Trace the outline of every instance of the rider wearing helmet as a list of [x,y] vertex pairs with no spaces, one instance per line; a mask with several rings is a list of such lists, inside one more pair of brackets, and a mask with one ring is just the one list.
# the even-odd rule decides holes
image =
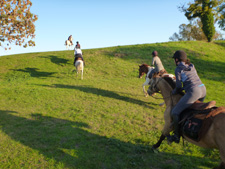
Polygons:
[[152,60],[152,64],[150,65],[155,66],[155,71],[154,72],[160,73],[161,76],[163,74],[166,73],[166,70],[165,70],[163,65],[159,57],[158,56],[158,52],[157,51],[153,51],[152,54],[153,59]]
[[77,40],[75,48],[79,49],[78,48],[80,49],[81,48],[79,42]]
[[176,87],[172,92],[172,94],[176,94],[183,90],[185,90],[185,94],[179,101],[172,110],[172,116],[174,128],[174,135],[170,137],[169,136],[169,141],[179,143],[180,139],[179,129],[179,125],[178,123],[180,119],[180,115],[182,111],[191,106],[194,102],[198,100],[203,102],[206,96],[206,88],[202,82],[201,81],[194,66],[187,57],[186,53],[181,50],[179,50],[174,53],[173,57],[176,65],[177,66],[175,70],[176,82]]
[[76,62],[78,58],[81,58],[84,63],[85,66],[85,63],[83,57],[82,51],[81,51],[79,42],[77,40],[77,43],[74,49],[74,57],[75,55],[74,63],[75,65],[75,61]]

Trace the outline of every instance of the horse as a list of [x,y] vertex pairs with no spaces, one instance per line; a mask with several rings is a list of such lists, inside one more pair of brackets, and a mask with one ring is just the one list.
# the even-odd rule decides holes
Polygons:
[[145,89],[145,86],[148,85],[149,85],[150,80],[149,76],[150,74],[154,69],[154,67],[152,67],[146,64],[141,64],[143,65],[139,65],[139,78],[142,78],[145,73],[146,75],[146,79],[145,77],[146,81],[142,84],[143,91],[146,98],[148,95],[148,94]]
[[[186,134],[182,133],[183,138],[189,142],[190,142],[198,146],[205,148],[215,148],[219,150],[221,159],[222,161],[219,166],[218,168],[225,168],[225,145],[224,147],[225,139],[225,122],[224,124],[225,118],[225,107],[215,107],[215,110],[212,109],[213,106],[215,106],[215,103],[211,104],[208,104],[212,102],[209,102],[206,107],[209,112],[212,113],[212,111],[219,110],[218,113],[213,116],[214,117],[210,116],[211,123],[209,124],[212,124],[208,126],[208,130],[206,130],[200,139],[201,140],[194,140],[187,136]],[[166,105],[166,109],[164,113],[164,119],[165,123],[160,138],[157,143],[152,146],[152,149],[157,149],[165,138],[168,137],[173,129],[171,128],[172,124],[171,112],[172,108],[176,105],[183,95],[181,94],[172,95],[171,93],[173,89],[176,86],[174,82],[170,80],[170,83],[168,79],[169,78],[161,77],[156,75],[155,74],[151,80],[150,85],[148,89],[148,94],[151,94],[160,91],[163,97],[164,101]],[[205,105],[204,103],[200,103],[200,105]]]
[[81,74],[81,79],[83,79],[83,73],[84,67],[84,63],[81,58],[78,58],[75,63],[74,65],[76,68],[77,76],[80,72]]
[[67,40],[65,41],[66,49],[68,49],[74,45],[70,42],[72,41]]

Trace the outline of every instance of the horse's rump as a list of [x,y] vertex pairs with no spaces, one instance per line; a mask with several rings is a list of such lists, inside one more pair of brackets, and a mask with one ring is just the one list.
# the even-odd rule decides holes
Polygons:
[[75,67],[81,66],[81,64],[83,68],[83,63],[82,59],[77,59],[75,63]]
[[83,71],[83,66],[84,68],[83,61],[82,60],[78,60],[75,62],[75,66],[77,70],[77,72]]
[[[193,111],[195,112],[194,116],[189,109],[189,114],[187,118],[187,116],[182,118],[181,128],[183,135],[184,135],[193,140],[199,142],[201,139],[207,132],[211,126],[213,122],[214,117],[219,114],[221,113],[225,113],[225,107],[213,107],[202,111],[196,110],[192,110],[193,113]],[[186,118],[185,120],[183,119]]]

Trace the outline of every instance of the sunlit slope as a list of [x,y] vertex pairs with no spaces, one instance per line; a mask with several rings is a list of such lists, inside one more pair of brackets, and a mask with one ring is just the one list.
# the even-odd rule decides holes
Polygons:
[[[83,81],[74,71],[73,60],[73,51],[69,50],[56,52],[32,53],[7,56],[0,57],[0,143],[0,168],[92,168],[96,169],[103,168],[176,168],[213,168],[220,162],[218,151],[206,150],[185,142],[184,148],[182,143],[169,145],[164,141],[159,149],[159,153],[151,151],[151,147],[158,139],[164,124],[163,115],[165,108],[158,105],[162,100],[144,96],[141,86],[145,79],[138,79],[138,65],[144,63],[151,64],[153,50],[157,50],[166,70],[170,73],[174,73],[175,67],[174,61],[170,58],[176,50],[184,50],[195,66],[201,79],[207,88],[207,96],[205,101],[216,100],[218,106],[225,106],[224,98],[225,92],[225,41],[212,42],[214,43],[198,42],[175,42],[112,47],[106,48],[83,50],[83,56],[85,60],[84,77]],[[160,93],[155,96],[161,98]]]

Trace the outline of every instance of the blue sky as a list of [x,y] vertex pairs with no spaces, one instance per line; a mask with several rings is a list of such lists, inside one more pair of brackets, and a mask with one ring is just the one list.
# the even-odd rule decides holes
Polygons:
[[36,28],[36,39],[35,37],[36,46],[26,48],[14,46],[13,45],[11,51],[6,51],[2,48],[0,48],[0,55],[18,54],[20,53],[37,52],[52,51],[67,50],[64,44],[69,35],[73,35],[74,40],[73,42],[79,41],[81,45],[82,49],[98,48],[122,45],[127,45],[151,43],[163,42],[167,42],[172,34],[179,31],[179,25],[183,23],[189,23],[183,13],[180,12],[177,7],[188,2],[184,0],[103,0],[31,0],[33,4],[31,8],[32,13],[37,14],[39,19],[35,22]]

